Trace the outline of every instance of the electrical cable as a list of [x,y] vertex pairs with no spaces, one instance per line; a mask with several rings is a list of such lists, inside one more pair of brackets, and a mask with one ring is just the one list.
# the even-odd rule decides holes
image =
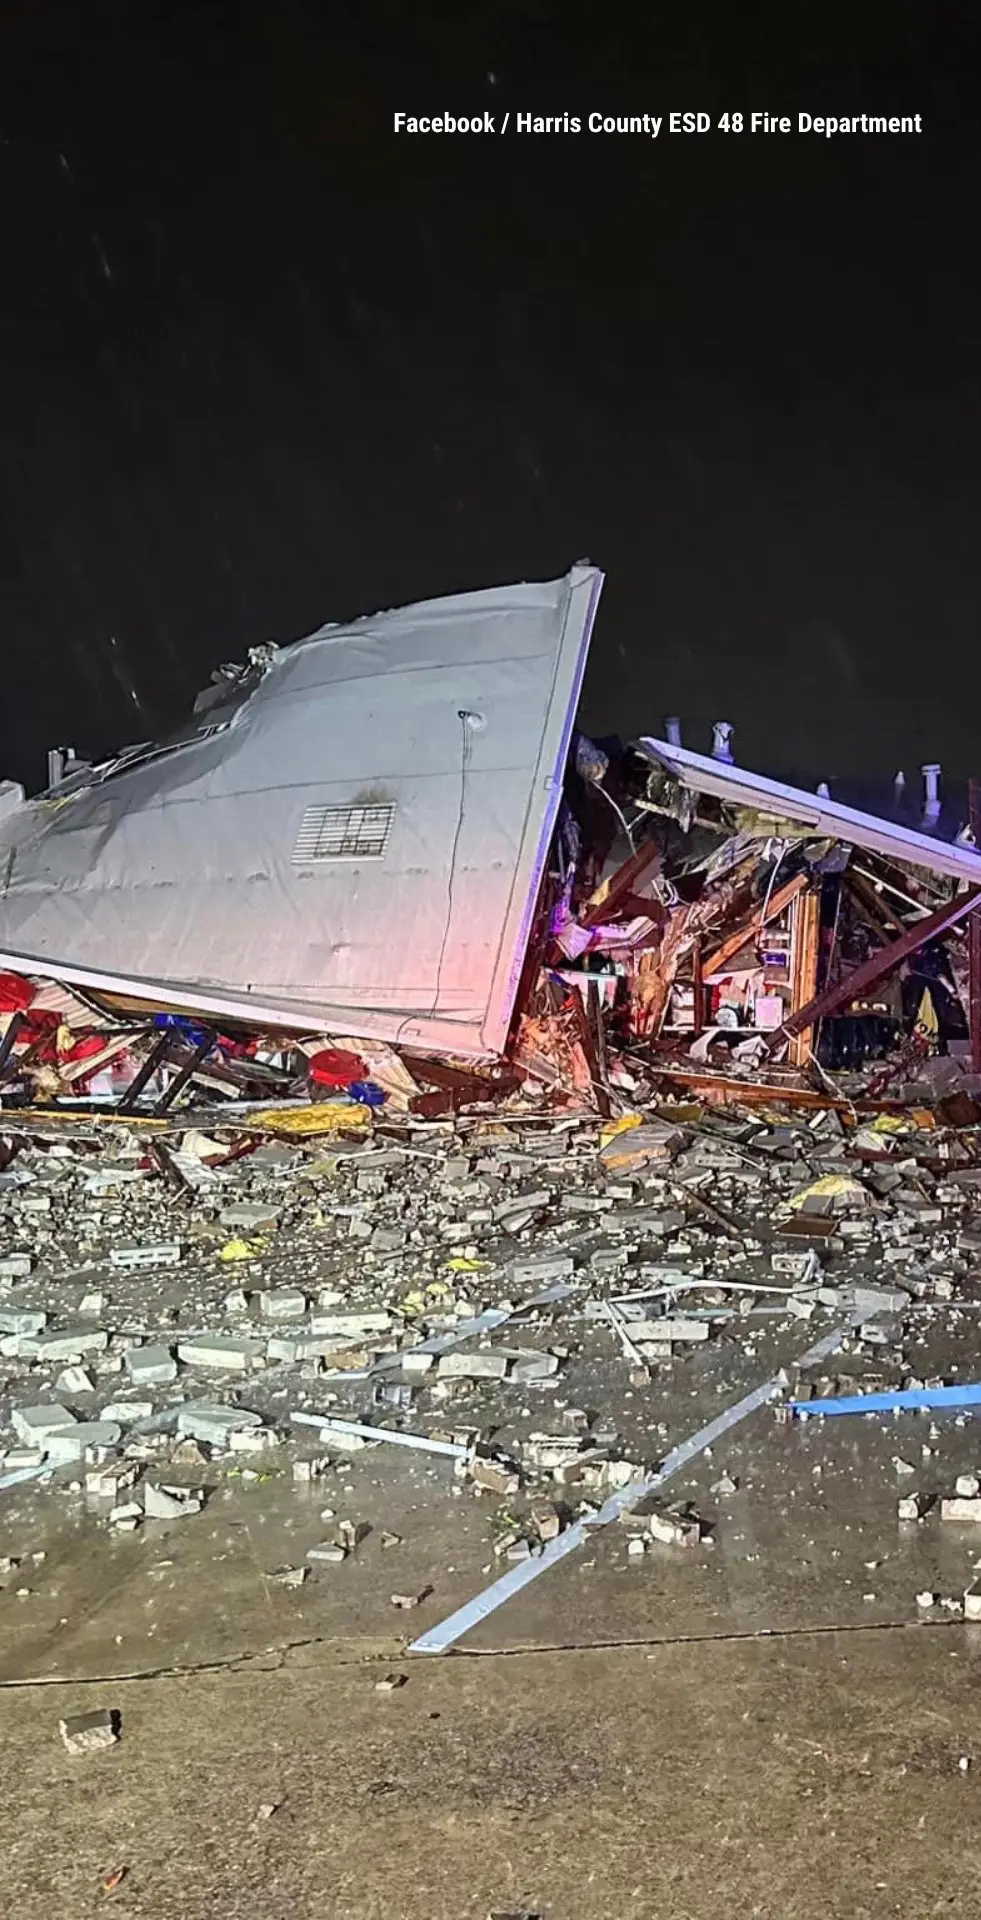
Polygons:
[[[461,708],[457,713],[462,729],[461,772],[459,805],[451,850],[447,889],[447,908],[437,964],[433,1001],[424,1017],[430,1019],[436,1016],[441,991],[442,971],[453,918],[455,876],[459,845],[465,816],[467,774],[472,756],[472,732],[483,730],[486,723],[481,714]],[[404,1029],[420,1016],[416,1013],[409,1013],[401,1021],[395,1037],[394,1046],[401,1044]]]
[[630,826],[627,821],[619,806],[598,781],[591,783],[595,791],[601,793],[616,814],[624,830],[632,854],[636,852],[636,848]]
[[452,924],[457,860],[465,813],[467,776],[472,756],[472,735],[481,717],[466,710],[459,710],[458,716],[462,726],[462,746],[459,809],[451,849],[447,888],[447,910],[437,965],[434,998],[428,1017],[433,1018],[437,1012],[441,991],[443,967]]
[[766,923],[767,915],[776,877],[787,846],[786,842],[781,841],[777,843],[779,850],[769,879],[760,919],[760,926],[761,936]]

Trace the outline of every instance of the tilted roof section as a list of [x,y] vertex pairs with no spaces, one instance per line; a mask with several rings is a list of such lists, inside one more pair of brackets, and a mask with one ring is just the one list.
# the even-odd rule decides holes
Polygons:
[[84,986],[267,1026],[378,1038],[425,1050],[493,1058],[505,1045],[544,867],[561,800],[562,780],[603,575],[584,563],[556,581],[456,595],[326,628],[270,655],[245,698],[220,720],[159,751],[146,750],[20,807],[0,823],[0,964]]
[[693,751],[658,739],[644,738],[638,743],[655,757],[662,766],[690,790],[715,797],[731,805],[758,809],[778,819],[799,821],[809,833],[834,838],[960,881],[981,885],[981,853],[970,846],[954,845],[917,831]]

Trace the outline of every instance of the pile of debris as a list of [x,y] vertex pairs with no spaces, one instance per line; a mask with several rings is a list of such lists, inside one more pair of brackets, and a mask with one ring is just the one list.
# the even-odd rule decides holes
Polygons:
[[[536,1002],[521,1024],[516,1058],[528,1068],[550,1057],[554,1083],[590,1091],[603,1111],[651,1077],[661,1088],[688,1088],[699,1097],[813,1104],[854,1111],[856,1102],[940,1105],[944,1118],[970,1126],[981,1117],[981,920],[981,862],[970,825],[954,845],[735,769],[729,762],[731,728],[719,726],[716,760],[653,739],[615,748],[615,760],[580,739],[563,828],[578,856],[553,871],[549,929]],[[623,857],[598,849],[605,871],[596,880],[595,797],[609,787],[634,817],[622,815]]]
[[432,1116],[483,1100],[536,1099],[609,1117],[668,1090],[861,1110],[862,1102],[938,1106],[943,1120],[971,1124],[981,1115],[981,866],[978,788],[966,822],[943,818],[935,765],[918,825],[903,821],[901,776],[889,820],[736,768],[729,725],[718,723],[709,756],[684,748],[674,721],[666,739],[592,742],[573,727],[601,575],[583,564],[559,582],[457,597],[325,630],[287,648],[254,648],[244,668],[221,667],[189,725],[164,746],[139,745],[96,767],[53,753],[49,790],[31,802],[9,781],[0,790],[0,1025],[0,1095],[5,1105],[113,1104],[126,1113],[324,1096]]
[[[631,1556],[704,1539],[704,1516],[664,1505],[664,1484],[722,1431],[772,1398],[793,1418],[858,1400],[954,1391],[915,1363],[935,1317],[971,1316],[981,1231],[981,858],[970,830],[941,840],[938,808],[915,828],[737,770],[724,725],[706,757],[664,740],[590,742],[572,726],[601,576],[586,566],[545,587],[497,590],[359,622],[221,670],[190,728],[164,748],[139,747],[101,768],[59,758],[38,801],[7,788],[0,830],[0,1153],[3,1487],[35,1480],[74,1487],[114,1531],[199,1513],[217,1474],[284,1454],[305,1486],[353,1450],[388,1442],[446,1456],[473,1492],[501,1502],[495,1546],[513,1574],[579,1543],[584,1528],[632,1515]],[[692,1437],[669,1435],[648,1384],[688,1368],[700,1392],[727,1395],[755,1356],[814,1319],[820,1339]],[[357,1551],[357,1528],[342,1524],[317,1552],[327,1566]]]
[[[539,1558],[577,1526],[634,1513],[631,1553],[704,1539],[709,1523],[686,1507],[668,1509],[657,1486],[669,1437],[651,1381],[667,1387],[682,1368],[700,1391],[725,1395],[755,1356],[811,1320],[837,1329],[782,1375],[773,1394],[790,1414],[827,1411],[824,1395],[848,1388],[870,1395],[929,1391],[912,1355],[939,1315],[948,1326],[977,1308],[971,1277],[980,1240],[981,1138],[886,1114],[872,1125],[848,1129],[833,1110],[783,1116],[669,1103],[607,1123],[579,1115],[478,1113],[435,1120],[363,1110],[368,1124],[284,1140],[261,1114],[213,1114],[209,1131],[168,1120],[12,1116],[4,1124],[5,1255],[0,1266],[5,1442],[0,1487],[38,1480],[84,1493],[95,1519],[122,1532],[195,1514],[226,1470],[257,1475],[285,1457],[300,1488],[330,1472],[354,1450],[391,1443],[447,1456],[466,1485],[501,1502],[494,1547],[510,1567]],[[346,1559],[359,1542],[341,1526],[315,1552],[318,1566]],[[843,1355],[841,1376],[820,1364],[824,1350]]]

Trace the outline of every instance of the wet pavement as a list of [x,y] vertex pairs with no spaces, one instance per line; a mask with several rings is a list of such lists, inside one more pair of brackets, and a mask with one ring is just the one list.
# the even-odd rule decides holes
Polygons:
[[[628,1527],[612,1525],[519,1594],[444,1659],[406,1656],[406,1639],[495,1578],[493,1501],[460,1484],[450,1463],[379,1445],[338,1464],[310,1488],[292,1481],[293,1447],[265,1462],[256,1482],[221,1467],[203,1513],[112,1539],[81,1497],[60,1489],[15,1491],[4,1510],[4,1549],[21,1559],[0,1597],[8,1897],[26,1916],[104,1911],[192,1920],[361,1920],[396,1913],[410,1920],[529,1911],[592,1920],[632,1913],[670,1920],[749,1914],[761,1920],[881,1920],[980,1910],[981,1856],[973,1846],[981,1771],[981,1630],[942,1610],[919,1612],[915,1594],[961,1595],[980,1552],[973,1526],[896,1522],[898,1492],[944,1490],[980,1458],[976,1426],[953,1416],[783,1424],[764,1408],[677,1487],[712,1527],[703,1545],[627,1556]],[[372,1529],[342,1565],[312,1568],[301,1588],[285,1589],[275,1575],[324,1537],[326,1507]],[[121,1712],[123,1737],[111,1752],[72,1760],[58,1740],[58,1718],[99,1705]],[[670,1426],[701,1420],[706,1404],[682,1369]],[[393,1610],[390,1595],[433,1592],[409,1615]],[[128,1874],[110,1895],[101,1882],[123,1864]],[[375,1689],[391,1673],[406,1681],[390,1694]],[[915,1477],[896,1473],[897,1458],[917,1463]],[[723,1471],[737,1490],[712,1496]]]
[[[255,1455],[205,1447],[184,1458],[172,1434],[121,1443],[146,1482],[202,1493],[202,1511],[119,1530],[85,1488],[86,1464],[67,1465],[0,1494],[0,1687],[4,1692],[3,1795],[10,1844],[9,1907],[29,1916],[102,1910],[216,1920],[537,1912],[550,1916],[886,1916],[981,1912],[973,1834],[981,1759],[981,1628],[960,1617],[981,1556],[981,1526],[941,1520],[936,1501],[981,1464],[981,1426],[962,1412],[789,1421],[778,1404],[759,1408],[667,1486],[657,1502],[697,1513],[701,1542],[629,1553],[644,1516],[607,1525],[492,1613],[444,1659],[409,1654],[410,1641],[488,1587],[510,1563],[496,1548],[533,1533],[531,1514],[558,1513],[561,1524],[603,1504],[614,1472],[643,1473],[753,1387],[785,1370],[842,1318],[836,1304],[800,1297],[801,1314],[716,1314],[708,1338],[639,1373],[593,1304],[631,1285],[593,1254],[618,1248],[609,1224],[583,1251],[581,1223],[539,1206],[527,1227],[489,1232],[460,1253],[404,1251],[396,1273],[344,1251],[345,1193],[366,1171],[305,1160],[276,1235],[234,1270],[220,1260],[220,1223],[199,1212],[182,1219],[182,1264],[145,1279],[113,1271],[110,1247],[139,1228],[164,1243],[175,1228],[162,1188],[140,1188],[138,1222],[120,1205],[90,1230],[81,1277],[57,1234],[39,1272],[7,1289],[7,1300],[39,1299],[53,1327],[78,1315],[86,1291],[102,1290],[110,1345],[90,1360],[94,1387],[71,1404],[86,1419],[126,1393],[127,1346],[199,1323],[227,1331],[226,1295],[245,1276],[233,1319],[261,1331],[260,1288],[336,1289],[344,1307],[389,1304],[396,1346],[411,1345],[439,1313],[406,1303],[413,1284],[450,1271],[456,1317],[506,1295],[507,1263],[577,1244],[571,1296],[463,1350],[559,1356],[558,1372],[542,1379],[425,1381],[405,1407],[377,1400],[378,1376],[348,1384],[299,1361],[240,1378],[181,1374],[149,1397],[174,1411],[198,1395],[257,1411],[282,1434],[297,1407],[476,1439],[498,1459],[528,1462],[536,1433],[602,1441],[595,1485],[570,1489],[542,1471],[511,1496],[480,1493],[451,1460],[385,1443],[346,1452],[313,1428]],[[958,1195],[937,1231],[885,1260],[894,1214],[877,1211],[874,1243],[824,1254],[826,1282],[909,1286],[900,1324],[853,1331],[822,1384],[975,1377],[981,1324],[971,1266],[955,1249],[969,1201]],[[741,1241],[693,1221],[667,1235],[663,1258],[764,1287],[774,1279],[767,1214],[815,1168],[790,1162],[761,1201],[750,1177]],[[100,1706],[122,1714],[122,1737],[112,1751],[73,1759],[60,1744],[58,1719]],[[25,1350],[8,1355],[7,1409],[54,1395],[56,1373]],[[584,1137],[572,1185],[603,1199],[592,1136]],[[930,1504],[921,1522],[900,1522],[896,1502],[915,1490]],[[308,1556],[344,1535],[357,1541],[338,1565]],[[431,1182],[410,1202],[383,1195],[382,1208],[434,1208]],[[319,1477],[297,1479],[297,1461],[324,1460]],[[110,1893],[101,1878],[123,1864],[128,1873]],[[389,1672],[406,1684],[376,1692]]]
[[[295,1644],[346,1642],[358,1634],[383,1643],[406,1641],[487,1587],[504,1568],[495,1551],[502,1503],[456,1478],[452,1462],[382,1444],[336,1461],[309,1485],[293,1481],[296,1456],[324,1457],[308,1444],[284,1448],[245,1469],[232,1456],[199,1468],[167,1468],[165,1481],[206,1489],[204,1511],[175,1521],[147,1519],[135,1533],[107,1529],[105,1507],[60,1484],[8,1491],[3,1511],[2,1552],[16,1563],[3,1573],[0,1597],[0,1680],[139,1674],[174,1667],[198,1667]],[[468,1648],[560,1647],[952,1620],[942,1601],[959,1602],[981,1560],[981,1528],[941,1520],[935,1503],[918,1524],[897,1521],[897,1500],[914,1486],[925,1495],[950,1493],[958,1475],[981,1466],[977,1424],[957,1414],[784,1423],[764,1407],[670,1486],[673,1500],[696,1507],[706,1536],[695,1547],[652,1544],[640,1559],[626,1550],[637,1527],[628,1520],[591,1533],[583,1546],[507,1602],[464,1642]],[[363,1536],[341,1565],[318,1564],[306,1558],[346,1520]],[[702,1423],[705,1399],[677,1391],[670,1430]],[[392,1607],[395,1594],[426,1597],[409,1613]],[[302,1586],[283,1585],[284,1569],[308,1568]],[[915,1602],[927,1590],[939,1603],[928,1615]],[[658,1406],[671,1404],[662,1384]]]

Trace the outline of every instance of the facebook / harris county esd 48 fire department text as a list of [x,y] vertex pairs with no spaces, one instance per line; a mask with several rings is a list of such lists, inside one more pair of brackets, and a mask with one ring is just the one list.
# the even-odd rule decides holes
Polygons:
[[394,132],[413,134],[577,134],[581,133],[638,135],[656,138],[662,133],[702,134],[712,132],[737,134],[810,133],[829,138],[839,134],[919,134],[923,132],[922,115],[872,115],[865,113],[838,117],[800,112],[793,116],[761,111],[727,111],[714,116],[704,111],[680,111],[663,114],[614,115],[596,111],[584,116],[567,113],[543,115],[507,110],[502,113],[485,111],[468,115],[441,114],[417,116],[400,111],[394,112]]

